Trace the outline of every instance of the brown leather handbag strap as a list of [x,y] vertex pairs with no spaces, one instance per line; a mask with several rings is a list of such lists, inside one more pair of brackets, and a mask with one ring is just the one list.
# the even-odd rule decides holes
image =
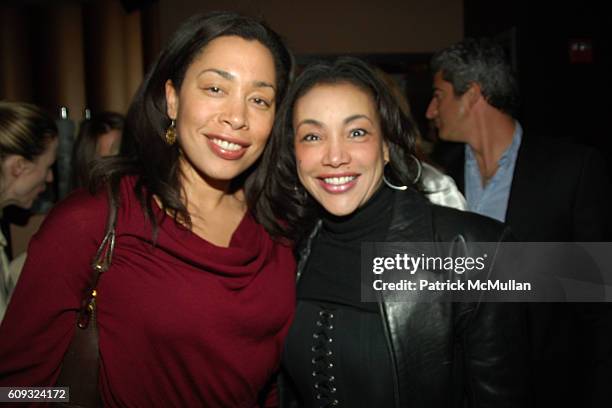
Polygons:
[[60,405],[74,407],[97,407],[102,406],[98,390],[99,356],[99,347],[96,317],[96,303],[98,282],[102,274],[108,270],[111,264],[115,245],[115,230],[117,215],[117,203],[109,182],[108,196],[109,204],[109,213],[104,237],[93,259],[91,265],[93,272],[91,281],[78,314],[74,336],[63,360],[60,373],[56,385],[69,387],[70,402]]

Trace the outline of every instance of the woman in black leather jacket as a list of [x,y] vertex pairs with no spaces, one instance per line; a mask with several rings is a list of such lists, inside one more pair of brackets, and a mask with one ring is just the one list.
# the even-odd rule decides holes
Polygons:
[[[281,406],[290,407],[522,407],[527,405],[527,377],[523,310],[520,304],[470,301],[458,302],[432,302],[424,297],[426,291],[378,291],[373,299],[367,297],[369,282],[361,275],[362,244],[366,242],[410,242],[455,243],[452,255],[438,248],[437,255],[464,256],[477,251],[473,243],[505,241],[508,235],[501,225],[491,219],[430,204],[417,190],[419,167],[413,152],[416,129],[414,122],[402,112],[383,83],[365,63],[355,58],[341,58],[332,63],[319,63],[307,67],[293,85],[277,116],[277,122],[258,173],[254,177],[255,193],[251,195],[258,219],[277,235],[296,241],[299,249],[296,317],[285,347],[280,392]],[[456,105],[454,119],[460,124],[461,107]],[[433,276],[433,272],[420,271],[416,276]],[[492,260],[487,266],[489,273],[496,267]]]

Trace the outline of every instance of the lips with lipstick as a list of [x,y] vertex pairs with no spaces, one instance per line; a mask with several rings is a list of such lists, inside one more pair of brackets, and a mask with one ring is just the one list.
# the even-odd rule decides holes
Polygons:
[[250,145],[249,143],[225,136],[215,135],[207,135],[207,142],[212,152],[219,157],[226,160],[236,160],[241,158],[246,153],[247,149]]
[[326,191],[333,194],[343,193],[353,188],[357,183],[358,179],[360,175],[355,173],[348,174],[342,174],[326,175],[322,175],[317,178],[321,187]]

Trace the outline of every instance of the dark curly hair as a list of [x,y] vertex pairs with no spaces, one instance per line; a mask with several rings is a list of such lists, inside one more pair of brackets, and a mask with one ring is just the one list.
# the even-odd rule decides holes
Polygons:
[[[292,74],[293,58],[280,36],[264,23],[253,18],[230,12],[216,12],[208,14],[192,16],[181,25],[145,77],[128,111],[122,144],[122,157],[104,159],[97,162],[92,171],[93,188],[109,180],[116,189],[119,177],[130,174],[137,175],[135,193],[146,214],[152,222],[155,232],[157,223],[153,216],[152,197],[158,198],[163,208],[186,225],[191,225],[191,219],[181,197],[182,186],[179,168],[179,159],[180,151],[177,144],[170,146],[164,142],[164,135],[171,121],[167,114],[167,104],[165,92],[165,84],[169,79],[176,89],[180,89],[189,66],[212,40],[225,36],[237,36],[244,39],[258,41],[270,51],[273,57],[276,70],[276,98],[278,105],[282,101]],[[243,177],[235,183],[242,185],[244,181]]]
[[318,62],[307,66],[292,85],[279,109],[271,136],[258,168],[253,176],[251,188],[247,197],[257,219],[274,236],[298,242],[310,232],[322,209],[306,192],[300,183],[297,175],[294,145],[293,112],[297,101],[317,85],[346,83],[354,85],[371,95],[378,113],[383,137],[389,149],[390,161],[385,169],[385,177],[394,184],[412,186],[418,170],[413,156],[416,136],[418,129],[413,119],[402,111],[388,87],[369,65],[360,59],[352,57],[341,57],[332,62]]

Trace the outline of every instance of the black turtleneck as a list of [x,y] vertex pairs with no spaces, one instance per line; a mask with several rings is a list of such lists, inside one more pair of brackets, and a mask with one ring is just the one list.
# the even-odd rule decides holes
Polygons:
[[308,262],[300,280],[297,291],[298,299],[315,300],[347,305],[373,312],[378,312],[377,303],[361,301],[361,274],[360,269],[361,243],[383,241],[389,228],[392,213],[393,191],[383,184],[367,202],[350,215],[339,217],[327,213],[323,218],[323,223],[320,233],[314,240]]
[[361,302],[361,242],[384,242],[391,222],[394,192],[383,184],[365,205],[350,215],[343,217],[325,216],[320,233],[314,240],[309,259],[298,286],[298,303],[293,325],[288,334],[282,363],[304,408],[338,405],[344,407],[394,406],[393,371],[390,354],[384,333],[384,322],[376,302]]

